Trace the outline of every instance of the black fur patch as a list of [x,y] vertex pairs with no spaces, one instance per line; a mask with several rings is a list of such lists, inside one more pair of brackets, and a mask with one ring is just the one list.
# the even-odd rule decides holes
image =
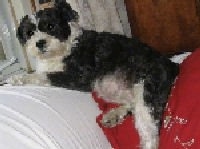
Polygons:
[[39,20],[38,27],[39,31],[47,33],[49,35],[53,36],[61,41],[63,41],[67,40],[69,35],[71,34],[71,30],[69,25],[67,21],[65,20],[63,20],[63,18],[57,10],[56,8],[48,8],[43,11],[44,10],[42,10],[37,13],[37,20]]
[[78,19],[78,14],[76,11],[72,10],[71,6],[67,3],[63,1],[59,1],[55,3],[55,7],[51,8],[47,8],[38,12],[37,13],[37,20],[39,20],[38,29],[42,32],[44,32],[52,36],[53,36],[61,41],[63,41],[67,40],[69,35],[71,34],[71,30],[69,25],[68,23],[77,19]]

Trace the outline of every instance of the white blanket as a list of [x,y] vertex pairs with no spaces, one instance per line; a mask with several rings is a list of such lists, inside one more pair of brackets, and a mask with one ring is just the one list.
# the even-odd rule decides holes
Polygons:
[[111,147],[100,128],[98,126],[96,122],[96,117],[100,112],[98,109],[97,105],[92,99],[90,94],[58,88],[32,87],[0,87],[0,149],[111,149]]

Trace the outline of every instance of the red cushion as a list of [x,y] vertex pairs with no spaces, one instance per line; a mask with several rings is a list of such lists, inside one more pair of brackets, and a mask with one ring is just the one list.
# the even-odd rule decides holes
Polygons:
[[160,142],[159,149],[200,149],[200,49],[196,49],[186,60],[184,60],[180,67],[180,73],[177,79],[176,78],[175,86],[172,90],[169,99],[168,105],[164,114],[164,122],[160,132]]

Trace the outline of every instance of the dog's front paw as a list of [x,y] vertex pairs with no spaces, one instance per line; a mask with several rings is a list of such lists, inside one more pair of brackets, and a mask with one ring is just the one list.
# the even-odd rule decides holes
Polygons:
[[5,83],[15,86],[30,85],[48,86],[50,86],[50,83],[45,74],[19,74],[21,75],[16,75],[11,77],[5,81]]
[[102,125],[106,127],[114,127],[119,124],[121,124],[124,120],[128,113],[128,110],[124,107],[119,107],[114,109],[113,109],[109,111],[109,112],[104,115],[103,116],[102,120],[101,121]]
[[16,86],[20,86],[24,84],[24,79],[25,75],[23,74],[24,75],[20,74],[19,75],[15,75],[10,77],[6,80],[5,79],[5,83],[11,85]]

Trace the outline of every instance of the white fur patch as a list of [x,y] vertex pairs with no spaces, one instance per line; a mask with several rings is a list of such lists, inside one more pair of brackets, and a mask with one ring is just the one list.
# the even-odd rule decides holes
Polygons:
[[133,101],[135,107],[134,110],[135,126],[138,131],[140,138],[140,143],[142,147],[142,149],[155,149],[157,148],[158,134],[158,128],[157,128],[155,120],[154,120],[152,115],[150,113],[150,107],[147,107],[144,102],[143,95],[144,89],[144,85],[145,84],[142,83],[134,85],[134,103]]
[[46,59],[37,59],[36,64],[36,73],[41,73],[50,72],[54,72],[63,71],[64,67],[63,61],[62,63],[63,57],[61,56],[57,56],[57,57]]
[[[57,39],[54,37],[42,32],[36,31],[32,37],[31,35],[31,39],[28,40],[26,46],[27,53],[31,55],[32,56],[36,57],[40,59],[50,58],[51,57],[60,56],[68,53],[69,51],[67,49],[67,44],[64,42],[60,42],[59,39]],[[40,52],[40,51],[36,45],[36,43],[40,40],[46,40],[46,49],[45,47],[46,52],[44,53]]]
[[130,103],[132,100],[132,92],[131,90],[127,88],[127,84],[125,79],[124,79],[123,75],[120,71],[116,71],[113,75],[106,75],[102,78],[104,79],[97,79],[95,83],[94,84],[94,89],[98,94],[100,96],[105,99],[105,100],[109,102],[122,103]]
[[22,86],[27,85],[33,85],[46,86],[50,86],[50,83],[48,79],[47,78],[46,74],[37,74],[33,73],[35,74],[21,74],[15,75],[11,77],[6,80],[6,83],[13,85],[17,85],[21,86],[24,85]]

